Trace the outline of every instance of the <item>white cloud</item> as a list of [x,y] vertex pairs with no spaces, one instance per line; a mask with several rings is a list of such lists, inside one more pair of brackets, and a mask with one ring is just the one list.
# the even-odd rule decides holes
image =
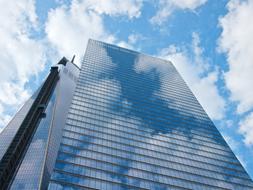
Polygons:
[[253,112],[251,112],[251,113],[247,115],[244,119],[244,120],[241,121],[239,125],[240,125],[239,128],[239,133],[243,134],[244,136],[244,143],[247,145],[252,145],[253,143]]
[[167,19],[171,14],[174,11],[178,9],[189,10],[193,11],[194,10],[202,5],[206,3],[207,0],[169,0],[159,0],[159,3],[158,10],[155,16],[150,19],[152,20],[150,20],[152,24],[156,24],[160,25],[167,20]]
[[35,0],[21,0],[19,1],[0,1],[1,10],[0,13],[0,55],[1,61],[0,68],[1,72],[0,81],[0,89],[5,89],[0,91],[0,105],[2,108],[0,111],[0,128],[6,125],[10,117],[10,108],[14,113],[20,105],[29,97],[29,90],[24,87],[31,77],[43,70],[46,59],[53,63],[57,62],[60,56],[64,56],[71,58],[73,54],[77,55],[76,63],[80,63],[80,56],[84,54],[85,47],[89,38],[93,38],[117,44],[126,47],[132,47],[126,42],[117,40],[114,36],[110,34],[105,30],[103,20],[103,15],[106,14],[110,16],[126,16],[130,19],[136,18],[140,16],[141,12],[142,0],[136,0],[123,1],[115,0],[105,1],[91,0],[85,1],[77,0],[73,0],[69,6],[59,1],[60,6],[50,10],[47,21],[45,24],[45,29],[46,39],[36,40],[32,37],[38,30],[37,16],[35,10]]
[[177,69],[178,71],[186,82],[205,110],[212,119],[221,119],[224,117],[225,105],[225,101],[220,95],[217,88],[216,83],[218,79],[218,73],[216,70],[208,72],[209,67],[208,63],[202,56],[202,51],[203,51],[199,45],[199,38],[197,34],[193,32],[193,44],[192,42],[194,53],[194,57],[195,58],[191,59],[186,50],[183,50],[178,47],[172,45],[168,48],[163,49],[160,54],[161,57],[171,61]]
[[88,12],[87,9],[86,4],[75,1],[73,1],[69,8],[63,5],[54,9],[49,12],[45,30],[47,35],[48,41],[57,52],[62,56],[71,57],[75,54],[77,54],[77,59],[76,63],[80,65],[80,57],[84,52],[87,42],[89,38],[96,38],[100,39],[104,37],[106,38],[105,32],[102,21],[101,17],[92,11]]
[[130,19],[139,17],[141,14],[140,8],[142,7],[142,0],[124,0],[126,1],[118,0],[109,0],[105,1],[97,0],[89,0],[84,3],[87,5],[88,9],[96,12],[100,14],[106,14],[112,16],[116,16],[127,15]]
[[128,43],[131,44],[135,44],[135,46],[137,42],[141,40],[145,40],[145,37],[141,34],[137,33],[133,33],[129,35],[128,38]]
[[224,17],[220,18],[220,25],[222,29],[222,32],[218,42],[219,50],[226,53],[226,57],[229,69],[224,75],[225,82],[227,87],[231,93],[231,100],[238,102],[237,113],[243,113],[253,108],[253,92],[252,88],[253,74],[253,40],[252,36],[253,32],[253,27],[251,19],[249,19],[253,17],[253,0],[244,1],[232,0],[227,4],[228,12]]
[[10,110],[15,112],[20,105],[29,97],[29,93],[25,86],[31,76],[36,75],[44,68],[45,59],[43,52],[43,46],[41,42],[31,38],[31,33],[37,28],[37,17],[35,11],[35,2],[32,0],[22,0],[18,1],[0,1],[0,23],[1,21],[0,30],[0,57],[1,61],[0,68],[1,72],[0,81],[0,107],[2,107],[0,114],[0,128],[4,127],[10,119]]
[[128,40],[130,44],[135,44],[138,39],[139,38],[137,34],[132,34],[128,36]]
[[63,56],[70,57],[74,54],[77,54],[77,60],[75,61],[79,66],[81,57],[84,53],[84,51],[89,38],[92,38],[108,42],[114,42],[120,46],[127,47],[131,47],[127,42],[121,41],[118,42],[116,38],[105,30],[102,15],[100,14],[106,14],[112,16],[121,16],[125,15],[131,18],[140,16],[141,1],[134,0],[128,1],[123,2],[118,0],[102,1],[77,1],[72,1],[70,6],[61,5],[61,6],[49,12],[45,30],[46,32],[49,43],[55,48],[59,55]]

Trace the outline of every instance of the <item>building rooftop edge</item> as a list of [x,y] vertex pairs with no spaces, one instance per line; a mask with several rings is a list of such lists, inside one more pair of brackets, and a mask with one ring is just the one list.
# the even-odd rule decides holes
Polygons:
[[93,39],[89,38],[88,43],[91,41],[99,43],[105,44],[112,47],[122,49],[128,51],[129,53],[140,54],[146,56],[147,56],[158,59],[171,64],[174,66],[174,64],[169,60],[163,59],[159,57],[152,55],[141,52],[134,50],[123,47],[118,46],[114,44],[109,43],[98,40]]

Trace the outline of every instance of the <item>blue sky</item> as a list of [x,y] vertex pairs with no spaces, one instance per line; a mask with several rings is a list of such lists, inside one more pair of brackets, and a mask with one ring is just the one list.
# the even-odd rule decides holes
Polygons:
[[1,60],[0,67],[1,72],[0,81],[0,98],[0,129],[4,127],[13,115],[44,79],[51,65],[56,63],[63,55],[70,59],[75,53],[77,57],[76,62],[79,66],[86,47],[87,39],[91,38],[111,43],[172,61],[201,104],[205,109],[248,172],[253,179],[253,93],[251,85],[253,70],[253,26],[250,19],[253,15],[253,0],[149,0],[128,0],[124,1],[116,0],[99,1],[99,0],[74,1],[62,0],[23,0],[0,2],[1,9],[0,14],[0,56]]

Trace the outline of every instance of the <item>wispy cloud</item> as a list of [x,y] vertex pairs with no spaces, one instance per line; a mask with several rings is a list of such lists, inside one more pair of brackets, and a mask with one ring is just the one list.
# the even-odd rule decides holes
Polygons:
[[169,0],[171,1],[165,0],[159,0],[158,10],[155,15],[150,20],[151,23],[154,24],[160,25],[165,22],[168,18],[173,12],[173,11],[181,9],[185,10],[189,10],[192,11],[204,4],[205,4],[207,0]]
[[18,1],[1,1],[0,4],[1,9],[0,14],[0,23],[1,21],[0,30],[0,57],[1,61],[0,68],[1,72],[0,81],[0,121],[0,128],[6,125],[10,117],[10,112],[17,112],[18,107],[30,96],[29,89],[25,88],[25,84],[28,82],[30,77],[36,75],[43,70],[45,61],[43,46],[41,42],[31,37],[33,31],[37,30],[37,16],[35,10],[35,1],[31,0],[22,0]]
[[104,26],[103,15],[116,16],[126,16],[130,19],[132,19],[140,16],[140,10],[142,6],[142,2],[137,0],[125,1],[111,0],[106,2],[96,1],[73,1],[69,6],[63,5],[54,9],[49,12],[45,31],[49,42],[54,48],[58,54],[64,55],[70,58],[73,54],[77,54],[77,64],[80,64],[81,55],[83,55],[88,39],[91,38],[113,43],[112,42],[124,47],[132,47],[126,42],[117,40],[115,36],[111,34],[106,30]]

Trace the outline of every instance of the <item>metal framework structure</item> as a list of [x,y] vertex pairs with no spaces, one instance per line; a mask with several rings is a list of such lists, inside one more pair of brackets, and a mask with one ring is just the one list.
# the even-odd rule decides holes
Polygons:
[[[9,184],[15,175],[16,170],[21,162],[23,157],[36,130],[41,118],[45,116],[44,112],[47,104],[53,92],[59,78],[59,72],[57,66],[52,66],[50,73],[47,78],[40,90],[35,100],[26,116],[13,139],[10,145],[2,158],[0,162],[0,186],[2,190],[8,189]],[[60,62],[67,62],[63,58]]]

